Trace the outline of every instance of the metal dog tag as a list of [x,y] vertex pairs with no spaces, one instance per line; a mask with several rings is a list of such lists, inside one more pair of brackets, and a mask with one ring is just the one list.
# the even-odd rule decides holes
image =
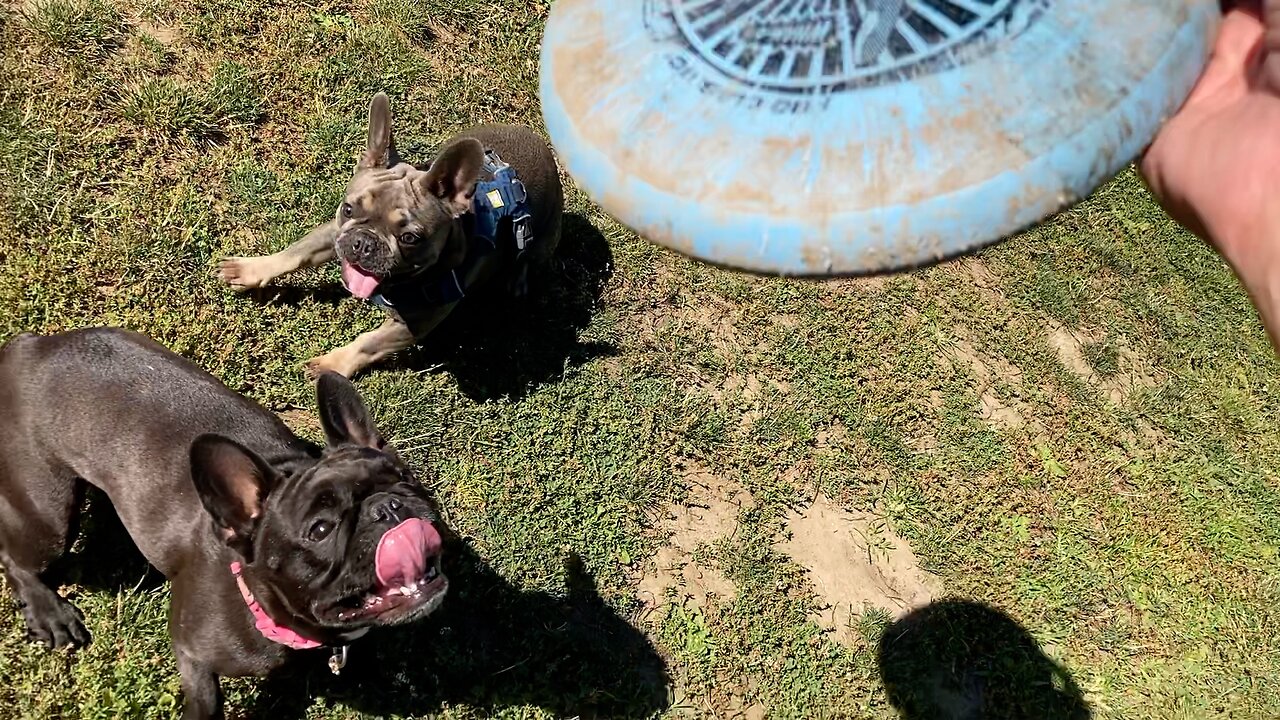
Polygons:
[[347,663],[348,650],[348,646],[344,645],[339,648],[334,648],[333,653],[328,661],[329,668],[335,676],[340,675],[340,673]]

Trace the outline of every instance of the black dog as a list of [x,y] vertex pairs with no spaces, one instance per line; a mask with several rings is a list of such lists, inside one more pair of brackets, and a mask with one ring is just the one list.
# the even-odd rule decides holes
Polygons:
[[264,675],[283,664],[295,649],[330,647],[335,673],[345,657],[345,646],[373,626],[405,623],[425,616],[441,605],[448,583],[440,571],[439,514],[422,485],[379,435],[353,385],[335,373],[321,375],[318,386],[319,413],[328,443],[323,449],[297,437],[272,413],[230,390],[196,366],[140,335],[117,329],[91,329],[47,337],[19,335],[0,348],[0,416],[7,425],[0,437],[0,557],[33,637],[55,647],[86,643],[90,639],[78,610],[39,577],[69,545],[83,480],[105,491],[142,554],[172,581],[170,629],[185,696],[184,719],[222,717],[219,676]]

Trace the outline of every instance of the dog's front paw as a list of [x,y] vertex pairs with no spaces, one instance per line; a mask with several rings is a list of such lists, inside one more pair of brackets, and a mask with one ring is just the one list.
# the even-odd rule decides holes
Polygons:
[[240,291],[264,287],[273,279],[274,275],[267,266],[271,263],[267,257],[254,257],[250,258],[236,257],[229,257],[219,262],[217,273],[219,278],[234,289]]
[[54,649],[66,647],[81,647],[89,644],[91,637],[83,622],[83,617],[79,610],[68,601],[59,598],[49,602],[36,602],[23,607],[23,614],[29,638],[42,643]]

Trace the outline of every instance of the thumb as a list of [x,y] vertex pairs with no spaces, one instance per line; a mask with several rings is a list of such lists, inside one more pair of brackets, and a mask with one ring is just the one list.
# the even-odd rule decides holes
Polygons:
[[1263,74],[1264,80],[1273,92],[1280,94],[1280,0],[1265,0],[1263,4],[1264,37],[1263,44],[1264,61]]

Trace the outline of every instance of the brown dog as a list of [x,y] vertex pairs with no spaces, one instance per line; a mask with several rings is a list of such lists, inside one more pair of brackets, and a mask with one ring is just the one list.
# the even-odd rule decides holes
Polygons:
[[227,258],[219,264],[218,276],[236,289],[260,288],[284,274],[339,258],[347,290],[384,308],[390,316],[378,329],[360,335],[353,342],[307,362],[307,373],[313,377],[326,370],[350,377],[371,364],[426,338],[464,297],[504,276],[513,295],[527,293],[530,272],[544,270],[558,244],[563,210],[563,191],[553,153],[540,135],[526,127],[493,125],[470,128],[449,142],[425,172],[399,160],[394,146],[388,97],[380,92],[371,102],[368,142],[333,220],[312,230],[301,240],[273,255]]

